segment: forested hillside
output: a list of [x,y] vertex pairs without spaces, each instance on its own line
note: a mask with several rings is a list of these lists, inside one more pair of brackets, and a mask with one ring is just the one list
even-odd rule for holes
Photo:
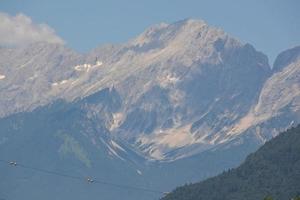
[[292,128],[281,134],[264,145],[256,152],[248,156],[244,163],[237,168],[227,171],[222,174],[199,183],[186,185],[177,189],[163,198],[163,200],[256,200],[263,199],[267,197],[271,197],[276,200],[288,200],[300,195],[300,124],[296,128]]

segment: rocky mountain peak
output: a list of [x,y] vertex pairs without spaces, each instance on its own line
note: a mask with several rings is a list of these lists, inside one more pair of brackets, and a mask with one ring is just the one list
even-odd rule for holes
[[[172,52],[179,51],[188,51],[198,50],[203,48],[207,50],[209,49],[213,50],[216,48],[221,48],[225,46],[242,46],[241,42],[229,36],[221,29],[210,26],[208,26],[203,20],[187,19],[170,24],[163,23],[152,26],[136,38],[127,44],[128,47],[134,48],[135,51],[143,52],[151,50],[168,48],[172,48]],[[218,41],[218,47],[214,46],[214,42]]]
[[289,49],[285,51],[284,51],[278,55],[274,63],[273,69],[275,72],[278,71],[282,70],[282,68],[297,60],[298,59],[300,59],[300,46],[296,46],[296,47]]
[[[77,54],[64,46],[52,44],[37,44],[30,46],[26,49],[16,50],[9,55],[1,54],[0,72],[1,76],[0,95],[9,97],[0,100],[2,107],[2,116],[21,111],[31,110],[39,106],[47,104],[59,98],[71,101],[75,99],[87,97],[95,94],[99,91],[113,86],[118,95],[113,95],[116,102],[111,108],[112,112],[106,124],[113,124],[107,127],[113,134],[128,142],[145,155],[152,158],[173,160],[206,150],[224,142],[228,141],[228,132],[241,117],[245,115],[257,100],[261,89],[266,79],[271,75],[267,57],[249,44],[244,44],[217,28],[209,26],[202,20],[187,19],[170,24],[164,23],[152,26],[136,38],[124,44],[116,45],[108,45],[96,49],[85,55]],[[108,99],[106,103],[114,100]],[[167,152],[173,151],[172,155]]]

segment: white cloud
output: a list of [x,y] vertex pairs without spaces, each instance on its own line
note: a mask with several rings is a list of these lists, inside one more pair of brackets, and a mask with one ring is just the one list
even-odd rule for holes
[[44,42],[64,44],[64,41],[60,37],[56,35],[54,30],[46,24],[36,24],[32,22],[31,18],[21,13],[15,16],[11,16],[5,13],[0,13],[0,46],[17,46],[24,45],[35,42]]

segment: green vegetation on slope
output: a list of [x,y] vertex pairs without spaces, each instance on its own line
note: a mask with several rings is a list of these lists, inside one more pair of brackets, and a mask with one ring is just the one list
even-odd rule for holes
[[58,151],[63,155],[70,154],[72,154],[82,162],[88,167],[91,167],[91,162],[88,157],[87,152],[81,146],[78,141],[74,139],[71,135],[65,134],[59,134],[56,136],[63,140],[63,144],[60,147]]
[[199,183],[186,185],[176,189],[171,193],[165,196],[162,200],[261,200],[270,197],[275,200],[288,200],[300,195],[300,124],[298,127],[290,129],[263,145],[259,150],[254,153],[249,155],[243,164],[236,168],[223,173],[222,174]]

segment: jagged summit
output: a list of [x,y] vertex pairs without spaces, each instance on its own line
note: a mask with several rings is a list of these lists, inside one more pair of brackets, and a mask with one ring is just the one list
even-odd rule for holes
[[[193,44],[204,47],[210,43],[212,43],[217,40],[226,40],[230,38],[232,45],[242,45],[239,41],[230,36],[225,33],[222,29],[209,26],[202,20],[190,19],[186,19],[173,23],[169,24],[163,23],[152,26],[136,38],[129,42],[128,46],[138,46],[140,51],[143,46],[143,50],[149,49],[151,45],[152,49],[160,47],[164,47],[168,45],[176,44],[176,46],[171,48],[185,47],[188,45],[193,45]],[[147,46],[148,48],[144,48]]]
[[266,56],[262,53],[256,51],[254,47],[249,44],[244,44],[229,35],[222,30],[208,25],[202,20],[188,19],[169,24],[163,23],[151,27],[131,41],[118,45],[107,45],[93,50],[85,55],[79,54],[61,45],[47,44],[34,44],[26,48],[1,50],[0,59],[0,95],[7,98],[0,98],[0,116],[5,116],[16,112],[32,110],[39,106],[45,105],[61,98],[70,102],[93,94],[103,89],[113,86],[120,96],[121,105],[113,115],[108,129],[123,140],[130,141],[131,145],[147,157],[162,160],[172,160],[198,153],[230,141],[253,124],[248,121],[241,121],[257,101],[264,83],[271,75],[271,70]]
[[274,63],[273,69],[274,71],[278,71],[282,70],[282,68],[288,65],[293,62],[297,61],[298,58],[299,60],[300,54],[300,46],[297,46],[290,49],[284,51],[278,55]]

